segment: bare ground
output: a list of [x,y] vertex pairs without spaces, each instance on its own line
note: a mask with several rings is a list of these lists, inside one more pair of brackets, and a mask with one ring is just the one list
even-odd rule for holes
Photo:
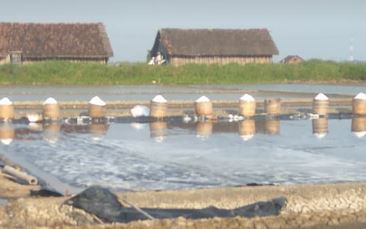
[[213,205],[222,208],[233,208],[259,201],[267,200],[274,197],[283,196],[288,197],[288,203],[279,216],[250,218],[237,217],[233,218],[219,218],[195,220],[190,220],[182,218],[163,220],[152,220],[138,221],[126,224],[101,224],[99,220],[85,212],[62,204],[68,198],[64,197],[57,198],[53,197],[43,198],[30,197],[29,192],[40,187],[34,186],[26,186],[17,184],[0,174],[0,197],[13,198],[8,204],[0,207],[0,228],[137,228],[314,228],[327,228],[331,229],[346,228],[354,229],[361,228],[366,228],[366,183],[350,183],[328,184],[273,186],[241,187],[187,190],[120,193],[116,194],[121,200],[125,199],[140,207],[172,208],[201,208]]

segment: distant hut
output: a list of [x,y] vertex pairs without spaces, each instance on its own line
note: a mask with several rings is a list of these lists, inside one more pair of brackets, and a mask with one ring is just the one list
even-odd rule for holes
[[89,61],[95,62],[106,63],[113,54],[112,48],[103,23],[0,23],[0,64],[9,63],[25,63],[38,61],[51,60]]
[[286,57],[280,61],[280,63],[287,64],[296,64],[300,63],[304,61],[304,59],[297,55],[290,55]]
[[[174,65],[180,65],[192,63],[203,64],[221,64],[236,63],[240,64],[253,63],[272,63],[272,56],[278,54],[278,50],[267,29],[162,29],[157,32],[154,44],[151,50],[151,55],[153,58],[161,55],[165,62]],[[149,64],[153,64],[152,60]]]

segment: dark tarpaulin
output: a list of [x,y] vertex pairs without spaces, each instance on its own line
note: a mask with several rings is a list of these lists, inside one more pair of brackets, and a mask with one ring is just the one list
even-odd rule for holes
[[159,219],[183,217],[191,219],[222,217],[233,217],[237,216],[248,217],[278,215],[287,202],[286,197],[280,197],[267,201],[263,201],[233,209],[220,209],[215,207],[211,207],[200,209],[170,209],[148,208],[136,209],[138,208],[123,206],[119,201],[116,195],[107,189],[99,186],[93,186],[68,200],[63,203],[83,210],[98,217],[105,222],[128,222],[136,220],[141,220],[148,219],[147,214],[154,218]]

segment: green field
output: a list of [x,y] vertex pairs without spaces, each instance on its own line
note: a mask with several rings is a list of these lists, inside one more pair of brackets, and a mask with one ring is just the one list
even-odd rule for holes
[[235,64],[223,65],[187,65],[178,67],[170,66],[150,66],[143,63],[137,63],[131,64],[127,63],[116,65],[106,65],[86,63],[73,63],[62,61],[53,61],[30,64],[18,65],[4,65],[0,66],[0,85],[129,85],[150,84],[155,83],[160,84],[177,85],[200,84],[225,84],[248,83],[271,83],[306,82],[329,82],[362,81],[366,81],[366,63],[354,63],[338,62],[314,60],[310,60],[296,65],[274,64],[255,64],[239,65]]

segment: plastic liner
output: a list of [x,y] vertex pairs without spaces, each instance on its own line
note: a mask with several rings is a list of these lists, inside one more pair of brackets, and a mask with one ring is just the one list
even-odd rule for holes
[[107,189],[99,186],[93,186],[68,200],[63,203],[83,210],[98,217],[100,219],[105,222],[124,222],[124,223],[137,220],[154,219],[161,219],[183,217],[191,219],[209,218],[218,217],[234,217],[238,216],[245,217],[257,217],[279,215],[280,211],[285,205],[288,200],[284,197],[280,197],[272,199],[268,201],[259,202],[233,209],[221,209],[214,207],[199,209],[169,209],[147,208],[139,208],[132,205],[134,207],[126,207],[119,202],[117,196]]

